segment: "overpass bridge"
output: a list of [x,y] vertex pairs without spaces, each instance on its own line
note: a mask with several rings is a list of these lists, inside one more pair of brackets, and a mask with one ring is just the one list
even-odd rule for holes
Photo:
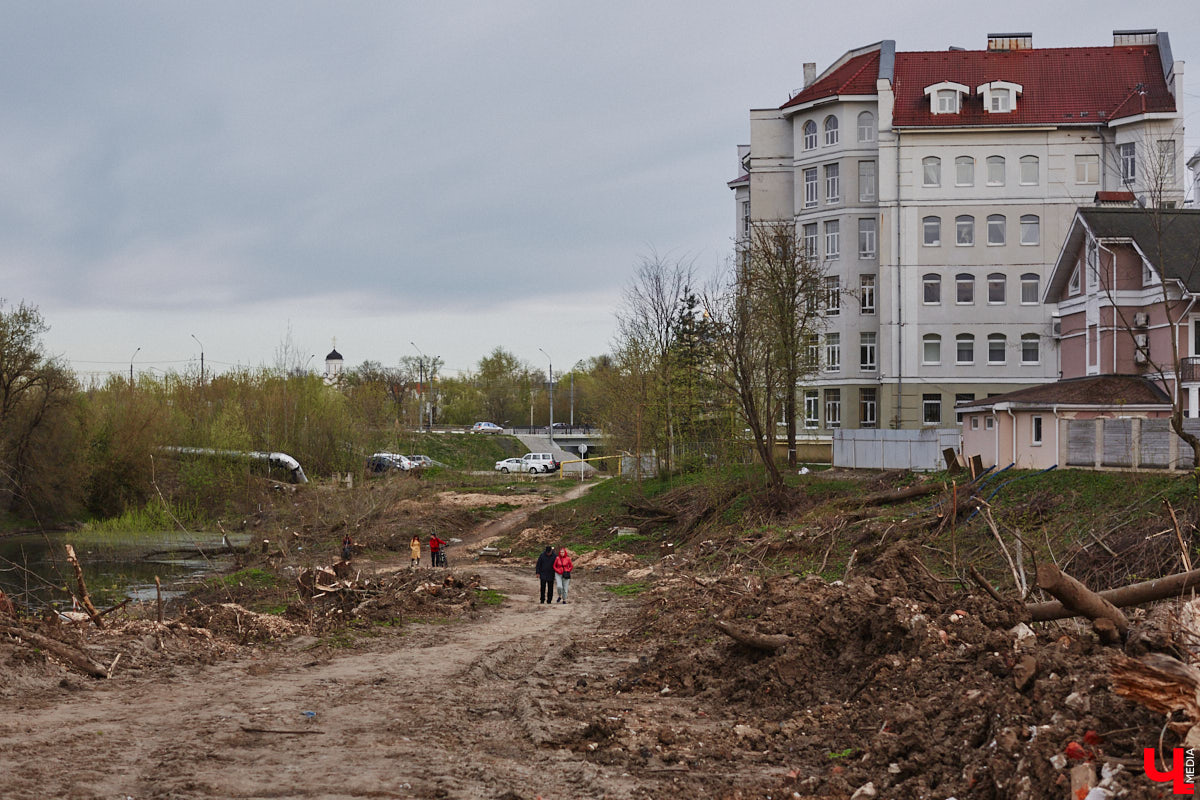
[[586,445],[588,454],[593,454],[607,445],[607,437],[599,428],[579,425],[575,426],[555,424],[552,435],[549,426],[515,426],[504,431],[517,437],[533,451],[544,452],[554,452],[559,458],[559,452],[568,453],[569,458],[578,457],[581,453],[581,446]]

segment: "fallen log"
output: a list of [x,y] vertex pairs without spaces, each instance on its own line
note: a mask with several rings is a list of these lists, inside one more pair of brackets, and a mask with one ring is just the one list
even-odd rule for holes
[[1159,653],[1150,653],[1138,660],[1119,655],[1114,662],[1112,670],[1113,686],[1115,692],[1156,712],[1167,715],[1181,710],[1193,724],[1200,722],[1200,704],[1197,699],[1200,688],[1200,671],[1172,657]]
[[[1096,593],[1102,598],[1118,608],[1139,605],[1182,595],[1185,591],[1200,586],[1200,570],[1194,570]],[[1067,608],[1058,600],[1025,605],[1033,621],[1048,621],[1076,616],[1076,613]]]
[[[1038,566],[1037,583],[1040,588],[1057,598],[1065,607],[1074,611],[1076,615],[1084,616],[1093,621],[1108,619],[1113,623],[1117,633],[1123,635],[1127,632],[1129,625],[1125,615],[1113,604],[1094,592],[1072,577],[1064,573],[1053,563],[1044,563]],[[1102,637],[1105,631],[1101,630]]]
[[46,651],[89,675],[99,678],[109,678],[109,672],[105,667],[93,661],[83,653],[67,644],[17,626],[5,625],[0,625],[0,634],[6,634],[21,639]]
[[717,620],[713,622],[717,629],[729,636],[739,643],[751,648],[765,652],[772,653],[780,649],[793,641],[793,637],[785,634],[761,634],[756,632],[745,630],[722,620]]

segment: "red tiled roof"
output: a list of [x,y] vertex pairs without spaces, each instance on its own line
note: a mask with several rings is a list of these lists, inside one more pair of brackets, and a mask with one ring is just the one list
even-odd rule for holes
[[[1094,125],[1147,112],[1175,112],[1176,104],[1166,85],[1157,45],[1037,49],[1001,51],[896,52],[894,125],[898,127],[929,126],[1068,124]],[[1016,83],[1024,88],[1012,113],[987,114],[975,87],[995,79]],[[947,80],[970,86],[970,91],[959,114],[932,114],[924,88]]]
[[1099,191],[1095,193],[1094,200],[1095,203],[1131,203],[1135,202],[1135,195],[1129,191]]
[[809,86],[785,103],[781,108],[788,108],[814,100],[841,95],[875,95],[879,68],[880,53],[878,49],[868,53],[853,57],[835,70]]

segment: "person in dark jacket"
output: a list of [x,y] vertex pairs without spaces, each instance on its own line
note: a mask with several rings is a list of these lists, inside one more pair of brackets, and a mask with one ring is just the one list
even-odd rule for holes
[[535,569],[540,581],[540,598],[539,602],[548,604],[553,602],[555,577],[556,573],[554,568],[555,555],[552,546],[546,546],[543,552],[539,555]]

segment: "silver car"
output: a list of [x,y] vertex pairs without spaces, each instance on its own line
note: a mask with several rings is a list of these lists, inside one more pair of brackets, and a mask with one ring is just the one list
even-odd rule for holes
[[506,474],[516,472],[524,472],[522,458],[509,458],[495,463],[495,470]]

